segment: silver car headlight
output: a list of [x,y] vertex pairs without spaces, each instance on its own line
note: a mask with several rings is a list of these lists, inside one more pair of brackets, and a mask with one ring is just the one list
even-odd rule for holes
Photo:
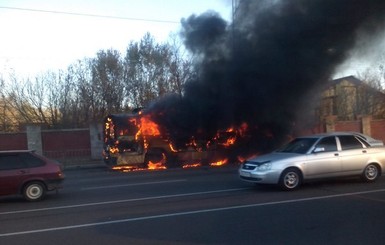
[[265,162],[267,163],[263,163],[256,168],[255,170],[258,171],[262,172],[265,171],[271,170],[272,166],[272,163],[270,162]]

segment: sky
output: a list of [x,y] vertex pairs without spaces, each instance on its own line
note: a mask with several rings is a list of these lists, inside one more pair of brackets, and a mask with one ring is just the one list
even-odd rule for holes
[[[0,0],[0,75],[15,73],[22,76],[32,77],[50,70],[56,71],[60,69],[65,70],[71,64],[79,60],[89,57],[95,57],[97,52],[101,50],[114,49],[124,53],[130,41],[139,41],[148,32],[155,37],[157,42],[164,42],[168,40],[171,34],[177,34],[181,27],[180,20],[193,14],[198,15],[210,10],[217,11],[226,21],[231,22],[232,0],[107,0]],[[351,58],[341,65],[334,76],[336,78],[357,74],[372,66],[378,58],[378,50],[385,48],[383,41],[380,48],[376,45],[365,45],[371,47],[377,47],[373,50],[360,48],[360,52],[355,51],[351,53]],[[385,40],[383,35],[380,40]]]
[[180,22],[182,18],[187,18],[193,14],[198,15],[210,10],[217,11],[226,21],[231,19],[231,0],[194,0],[190,1],[180,0],[36,0],[0,0],[0,74],[8,74],[12,72],[26,76],[33,76],[51,70],[66,69],[70,64],[87,57],[95,57],[99,50],[115,49],[124,53],[130,41],[139,41],[148,31],[159,43],[167,41],[172,33],[178,33],[181,27]]

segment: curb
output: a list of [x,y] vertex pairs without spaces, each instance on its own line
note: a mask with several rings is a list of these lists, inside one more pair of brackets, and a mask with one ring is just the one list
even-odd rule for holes
[[107,166],[103,163],[105,162],[99,161],[93,161],[91,162],[83,162],[67,164],[62,164],[64,170],[68,170],[85,169],[102,168],[107,168]]

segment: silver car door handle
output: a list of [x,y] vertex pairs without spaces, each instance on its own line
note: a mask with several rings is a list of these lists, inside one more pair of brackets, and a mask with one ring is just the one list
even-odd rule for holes
[[339,154],[337,153],[335,153],[334,156],[339,156]]
[[367,153],[367,151],[365,150],[363,150],[362,153]]

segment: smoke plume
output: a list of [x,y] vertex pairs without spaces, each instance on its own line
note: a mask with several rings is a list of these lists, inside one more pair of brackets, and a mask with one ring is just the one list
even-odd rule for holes
[[359,33],[372,37],[384,28],[385,10],[385,1],[381,0],[241,0],[234,14],[233,22],[228,24],[216,12],[208,12],[198,16],[194,15],[182,20],[183,29],[182,34],[186,47],[195,54],[198,76],[186,84],[183,97],[169,96],[154,104],[150,110],[157,113],[157,121],[169,129],[172,137],[187,137],[198,134],[209,136],[214,135],[217,130],[248,123],[250,136],[246,144],[255,151],[267,151],[275,147],[304,122],[303,118],[309,118],[302,109],[316,103],[308,98],[312,92],[329,80],[336,66],[345,60],[347,54],[354,45]]

